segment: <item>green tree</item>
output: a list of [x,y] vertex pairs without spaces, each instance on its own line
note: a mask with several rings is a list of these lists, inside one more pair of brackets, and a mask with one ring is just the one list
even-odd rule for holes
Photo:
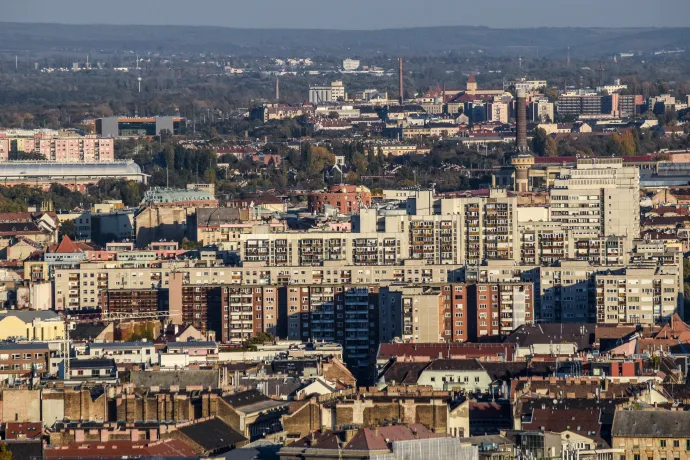
[[0,443],[0,460],[12,460],[12,452],[7,448],[6,444],[2,443],[1,445]]
[[60,225],[59,232],[59,237],[61,240],[64,236],[68,236],[72,240],[76,239],[76,226],[73,220],[67,220]]

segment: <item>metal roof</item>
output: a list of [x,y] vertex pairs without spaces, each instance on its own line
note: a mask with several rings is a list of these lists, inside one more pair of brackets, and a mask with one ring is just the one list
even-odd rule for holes
[[141,169],[136,163],[132,162],[87,163],[81,162],[70,163],[56,162],[28,161],[12,161],[10,162],[0,162],[0,177],[30,177],[63,176],[75,177],[82,176],[101,176],[142,175]]

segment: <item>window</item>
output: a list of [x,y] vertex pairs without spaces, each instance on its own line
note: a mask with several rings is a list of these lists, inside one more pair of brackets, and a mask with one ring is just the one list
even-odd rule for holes
[[666,440],[662,440],[664,439],[660,440],[660,447],[665,448],[666,446]]
[[634,454],[634,456],[633,454],[634,460],[640,460],[640,455],[638,454]]
[[679,448],[680,446],[680,441],[678,440],[673,440],[673,447],[675,448]]

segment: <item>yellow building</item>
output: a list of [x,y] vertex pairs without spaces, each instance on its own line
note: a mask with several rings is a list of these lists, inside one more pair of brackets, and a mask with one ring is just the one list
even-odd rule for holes
[[5,311],[0,313],[0,340],[7,340],[11,338],[23,338],[29,340],[45,341],[60,340],[64,338],[65,325],[61,318],[53,311]]

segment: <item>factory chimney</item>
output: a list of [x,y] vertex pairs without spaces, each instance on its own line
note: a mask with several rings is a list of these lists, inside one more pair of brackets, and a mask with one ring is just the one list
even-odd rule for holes
[[528,153],[527,136],[526,103],[526,94],[524,89],[518,89],[517,93],[516,108],[516,121],[517,149],[518,153]]
[[280,97],[279,86],[279,78],[276,78],[276,84],[275,91],[276,97],[275,95],[276,101],[277,102],[279,102]]
[[399,94],[400,92],[399,100],[399,104],[402,105],[404,104],[404,94],[403,73],[403,63],[402,58],[399,58]]

